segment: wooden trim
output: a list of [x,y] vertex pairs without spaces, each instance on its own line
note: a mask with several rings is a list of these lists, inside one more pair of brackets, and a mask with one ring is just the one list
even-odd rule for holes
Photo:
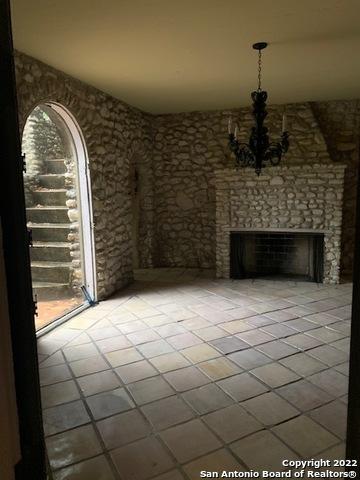
[[348,470],[356,470],[359,476],[360,472],[360,182],[360,169],[358,173],[357,195],[356,228],[353,275],[353,292],[352,315],[351,326],[350,349],[349,391],[348,402],[347,436],[346,447],[346,458],[357,460],[358,465],[357,468],[349,467]]
[[42,480],[46,478],[45,448],[42,421],[36,338],[35,332],[30,264],[28,244],[22,166],[15,77],[9,0],[0,0],[0,76],[1,80],[0,97],[0,120],[1,170],[1,218],[3,234],[3,243],[12,343],[21,450],[22,461],[16,467],[16,480]]

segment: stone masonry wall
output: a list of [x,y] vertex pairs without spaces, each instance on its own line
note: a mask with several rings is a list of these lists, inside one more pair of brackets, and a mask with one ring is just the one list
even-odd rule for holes
[[[131,250],[131,231],[137,230],[139,267],[164,266],[215,267],[215,170],[234,167],[234,160],[227,147],[227,126],[229,114],[238,123],[241,140],[246,141],[253,122],[250,108],[205,112],[196,112],[161,115],[148,115],[31,58],[18,53],[16,57],[19,105],[22,126],[29,112],[41,101],[56,101],[68,108],[78,122],[85,138],[90,160],[95,223],[95,234],[98,288],[99,294],[102,298],[132,279]],[[355,199],[359,158],[359,135],[360,101],[354,100],[292,104],[286,105],[291,146],[282,162],[282,166],[342,163],[346,164],[344,200],[343,204],[342,271],[350,274],[353,260]],[[283,106],[269,105],[266,123],[274,140],[280,137]],[[134,201],[134,186],[129,184],[136,177],[138,183],[136,203],[139,213],[139,225],[135,230],[131,220],[131,205]]]
[[[251,107],[233,110],[161,115],[154,118],[154,185],[157,193],[154,206],[155,228],[154,260],[157,266],[191,266],[214,267],[215,252],[214,248],[215,218],[214,170],[234,166],[234,159],[230,156],[227,146],[227,126],[229,114],[238,123],[241,139],[246,142],[253,122]],[[310,165],[316,163],[326,164],[334,162],[346,164],[343,209],[342,248],[341,271],[346,275],[352,274],[353,254],[355,243],[355,209],[359,159],[360,117],[360,100],[316,102],[280,106],[269,105],[267,122],[272,140],[278,138],[281,130],[281,115],[285,108],[288,118],[288,129],[290,133],[290,148],[281,165]]]
[[[234,160],[227,147],[227,128],[229,115],[239,126],[240,138],[246,142],[253,120],[250,107],[243,109],[207,112],[195,112],[180,114],[160,115],[154,118],[154,189],[156,193],[154,200],[155,232],[156,243],[154,253],[155,266],[215,267],[215,184],[214,171],[223,168],[234,168]],[[287,105],[288,129],[291,133],[289,150],[282,163],[283,165],[306,164],[326,164],[330,162],[327,146],[309,103]],[[283,106],[269,106],[267,122],[272,140],[280,136]]]
[[[106,94],[21,53],[16,53],[16,72],[20,123],[21,131],[29,113],[41,102],[56,102],[68,109],[74,116],[84,136],[89,158],[93,206],[96,261],[97,295],[101,299],[132,281],[131,195],[133,188],[129,184],[130,160],[140,156],[143,175],[145,171],[151,178],[151,152],[152,140],[150,116],[117,100]],[[152,263],[152,185],[146,184],[141,191],[142,195],[141,202],[144,207],[140,232],[141,254],[140,262],[150,267]]]
[[245,169],[235,173],[233,169],[220,170],[216,172],[216,273],[218,278],[230,278],[230,232],[245,230],[300,231],[314,231],[324,233],[324,283],[339,283],[342,206],[344,171],[345,165],[321,165],[289,166],[269,168],[258,177],[254,176],[253,169]]
[[312,107],[326,141],[331,159],[335,162],[339,162],[346,165],[345,176],[345,183],[343,205],[342,253],[341,266],[341,270],[344,275],[349,276],[352,274],[353,264],[353,255],[355,243],[356,194],[359,169],[360,111],[360,100],[348,100],[344,101],[312,102]]

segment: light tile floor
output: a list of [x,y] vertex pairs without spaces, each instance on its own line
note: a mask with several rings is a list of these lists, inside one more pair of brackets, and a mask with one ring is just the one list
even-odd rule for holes
[[155,269],[138,271],[133,285],[76,317],[39,339],[40,376],[42,388],[43,414],[48,453],[55,480],[71,479],[98,480],[165,480],[198,479],[200,470],[218,470],[281,469],[281,459],[331,458],[344,455],[351,298],[351,284],[328,286],[302,282],[266,280],[216,280],[211,272],[185,269]]

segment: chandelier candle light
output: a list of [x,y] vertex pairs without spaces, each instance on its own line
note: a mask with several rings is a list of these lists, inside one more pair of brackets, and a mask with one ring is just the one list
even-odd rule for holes
[[261,172],[261,169],[269,163],[274,166],[279,164],[283,155],[287,152],[289,145],[286,113],[283,114],[282,123],[282,133],[280,142],[276,143],[271,143],[268,135],[268,130],[264,125],[264,121],[267,115],[266,108],[267,92],[262,90],[261,85],[261,51],[269,45],[265,42],[254,43],[253,48],[258,51],[258,89],[250,94],[253,101],[253,114],[255,121],[255,125],[251,130],[249,143],[239,142],[237,138],[238,128],[236,125],[233,133],[232,128],[232,122],[230,116],[228,125],[229,141],[229,148],[235,154],[237,166],[246,167],[253,167],[258,176]]

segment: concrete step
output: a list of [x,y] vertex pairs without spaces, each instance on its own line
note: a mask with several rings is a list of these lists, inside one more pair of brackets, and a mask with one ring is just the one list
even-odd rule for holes
[[66,206],[66,189],[49,189],[43,188],[41,189],[37,189],[32,192],[32,197],[35,205],[50,206]]
[[51,174],[62,174],[66,173],[66,169],[64,161],[64,159],[50,159],[52,160],[47,160],[45,161],[45,165],[46,173]]
[[69,298],[72,294],[71,290],[68,284],[64,283],[42,282],[33,282],[32,286],[33,288],[33,293],[37,295],[38,301],[45,301],[60,300],[65,298]]
[[32,234],[33,242],[67,242],[68,236],[70,232],[70,225],[64,223],[60,224],[54,223],[34,223],[28,222],[28,228],[32,230]]
[[65,174],[46,174],[42,175],[38,176],[39,181],[39,185],[42,187],[52,189],[61,189],[65,187]]
[[37,223],[69,223],[69,219],[67,214],[68,210],[67,206],[62,207],[58,206],[41,206],[39,207],[32,207],[26,208],[27,218],[28,222]]
[[31,261],[40,261],[63,262],[71,262],[70,249],[70,244],[66,242],[39,242],[35,241],[30,249]]
[[61,262],[39,261],[32,261],[31,266],[32,280],[35,282],[44,282],[59,283],[70,284],[70,272],[71,262]]

